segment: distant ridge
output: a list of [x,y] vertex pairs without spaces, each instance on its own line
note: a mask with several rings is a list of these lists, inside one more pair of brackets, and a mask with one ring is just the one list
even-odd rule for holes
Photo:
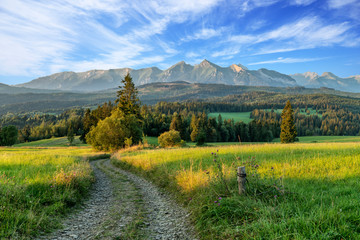
[[286,87],[303,86],[309,88],[319,88],[323,87],[350,92],[360,92],[360,75],[343,78],[337,76],[330,72],[326,72],[321,75],[313,72],[308,72],[301,74],[286,75],[273,70],[262,68],[258,70],[251,70],[240,64],[233,64],[228,67],[221,67],[205,59],[201,63],[193,65],[188,64],[183,61],[179,62],[165,70],[153,67],[138,69],[124,68],[105,70],[92,70],[85,72],[62,72],[43,77],[38,78],[26,83],[17,85],[19,87],[23,87],[35,89],[48,89],[52,90],[85,92],[100,91],[113,88],[117,88],[120,84],[123,77],[129,72],[133,79],[134,83],[138,86],[151,83],[160,82],[174,82],[178,81],[192,83],[219,84],[251,86]]
[[72,91],[97,91],[117,87],[127,72],[131,74],[133,80],[136,85],[141,85],[156,82],[166,82],[183,81],[191,83],[209,83],[235,85],[262,86],[272,86],[281,87],[296,86],[296,81],[287,75],[278,72],[265,69],[261,69],[257,71],[249,70],[240,64],[238,65],[234,64],[228,67],[221,67],[204,59],[201,63],[193,66],[182,61],[165,70],[161,70],[156,67],[145,68],[136,70],[129,68],[124,68],[105,70],[93,70],[79,73],[71,72],[62,72],[35,79],[27,83],[16,85],[21,87]]
[[35,89],[23,87],[17,87],[11,86],[1,83],[0,84],[0,94],[14,94],[31,93],[51,93],[60,92],[56,90],[39,89]]
[[307,72],[300,74],[301,73],[290,75],[299,85],[304,86],[310,88],[320,88],[322,87],[331,88],[342,91],[353,92],[360,92],[360,75],[352,76],[345,78],[341,78],[330,72],[324,72],[321,76],[314,72]]

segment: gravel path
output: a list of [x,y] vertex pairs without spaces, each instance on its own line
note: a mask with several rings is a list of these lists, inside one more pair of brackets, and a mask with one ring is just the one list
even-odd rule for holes
[[131,182],[137,186],[144,202],[143,204],[147,214],[147,218],[145,222],[145,230],[147,233],[147,239],[177,239],[181,240],[190,239],[196,239],[193,233],[193,230],[190,225],[188,219],[189,215],[186,210],[180,207],[166,194],[162,192],[154,185],[148,181],[134,174],[115,167],[107,160],[106,165],[128,178]]
[[174,240],[196,239],[188,220],[189,215],[186,210],[180,207],[166,194],[161,192],[153,184],[138,176],[115,167],[111,164],[109,159],[91,162],[94,172],[96,180],[93,186],[90,199],[83,204],[83,209],[75,212],[67,219],[63,223],[64,228],[56,231],[49,235],[43,236],[37,239],[55,239],[59,240],[72,239],[176,239]]

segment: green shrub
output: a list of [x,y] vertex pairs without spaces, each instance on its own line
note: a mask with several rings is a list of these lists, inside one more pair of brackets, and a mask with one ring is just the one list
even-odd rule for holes
[[9,146],[13,145],[17,142],[18,136],[18,131],[16,127],[12,125],[5,127],[2,129],[0,129],[0,146]]
[[170,130],[170,131],[162,133],[159,137],[158,140],[160,146],[163,147],[169,147],[178,146],[182,145],[184,141],[181,140],[180,134],[178,131],[174,130]]
[[94,149],[104,151],[113,151],[125,147],[125,140],[131,138],[132,143],[136,144],[140,142],[142,137],[142,132],[139,121],[134,114],[126,115],[120,111],[116,109],[111,116],[105,119],[100,121],[96,127],[92,127],[90,131],[86,136],[86,141],[91,144]]

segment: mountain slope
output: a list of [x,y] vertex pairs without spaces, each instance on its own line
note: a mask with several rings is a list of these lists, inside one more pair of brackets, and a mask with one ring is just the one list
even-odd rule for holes
[[[331,97],[342,96],[342,99],[360,99],[360,93],[352,93],[342,92],[327,88],[313,89],[301,87],[289,87],[285,88],[281,87],[242,86],[236,85],[214,84],[190,83],[182,81],[168,83],[166,82],[157,82],[138,86],[140,101],[144,104],[154,104],[160,101],[172,102],[177,101],[198,100],[222,98],[231,95],[235,96],[247,93],[250,95],[257,92],[279,94],[287,94],[291,96],[302,94],[323,94]],[[26,112],[44,112],[59,113],[66,109],[78,107],[94,107],[105,102],[116,100],[116,92],[119,88],[114,88],[97,92],[85,93],[58,92],[56,93],[32,93],[0,94],[0,116],[9,112],[15,113]]]
[[0,83],[0,94],[13,94],[30,93],[49,93],[60,92],[55,90],[40,89],[36,89],[21,87],[10,86],[5,84]]
[[58,73],[48,76],[39,78],[17,86],[32,88],[78,91],[97,91],[117,87],[127,72],[131,74],[133,80],[136,85],[141,85],[156,82],[163,82],[186,81],[192,83],[202,83],[221,84],[238,85],[261,86],[282,86],[280,87],[296,86],[295,80],[288,76],[277,72],[265,69],[261,69],[257,71],[249,70],[244,66],[234,64],[228,67],[221,67],[204,59],[200,64],[192,66],[182,61],[163,71],[155,67],[140,69],[136,70],[128,68],[113,69],[107,70],[93,70],[79,73],[71,72],[66,72]]
[[304,86],[311,88],[317,88],[324,87],[331,88],[342,91],[355,92],[360,92],[360,75],[348,77],[349,78],[341,78],[337,76],[330,72],[324,72],[321,76],[313,72],[306,72],[302,74],[298,74],[290,75],[299,85]]

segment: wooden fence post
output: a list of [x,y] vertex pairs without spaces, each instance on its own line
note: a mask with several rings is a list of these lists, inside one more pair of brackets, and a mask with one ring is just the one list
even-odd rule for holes
[[245,193],[246,174],[245,167],[246,166],[241,166],[243,167],[238,167],[237,172],[237,177],[239,192],[240,195],[244,193]]

